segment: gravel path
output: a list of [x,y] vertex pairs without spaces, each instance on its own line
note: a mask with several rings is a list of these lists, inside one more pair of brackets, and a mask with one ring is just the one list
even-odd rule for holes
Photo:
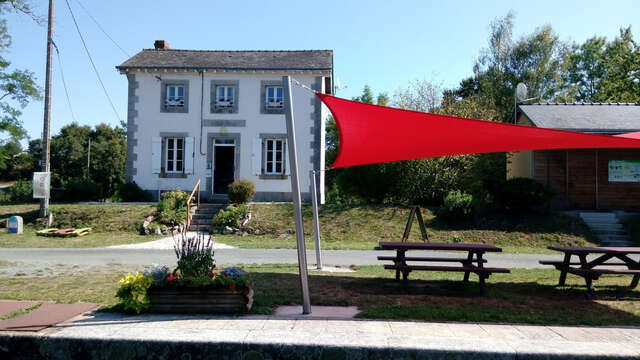
[[[170,264],[175,262],[175,255],[173,250],[98,248],[82,249],[68,249],[63,248],[49,249],[6,249],[0,249],[0,260],[16,263],[10,267],[18,272],[22,267],[25,273],[34,267],[52,266],[56,265],[101,266],[113,264],[133,265]],[[215,257],[218,264],[297,264],[297,253],[295,249],[248,249],[234,248],[232,249],[219,249],[215,251]],[[330,266],[368,265],[381,265],[376,256],[385,255],[394,255],[394,251],[358,250],[324,250],[323,255],[323,264]],[[494,267],[519,268],[543,268],[537,261],[545,259],[561,259],[561,255],[523,254],[485,254],[489,266]],[[315,252],[312,250],[307,253],[308,265],[315,265]],[[442,252],[422,252],[427,256],[433,255],[442,257]]]

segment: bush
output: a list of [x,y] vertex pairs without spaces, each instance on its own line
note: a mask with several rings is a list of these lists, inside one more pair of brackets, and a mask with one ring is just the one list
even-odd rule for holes
[[465,220],[472,216],[474,212],[474,205],[473,196],[457,190],[449,192],[445,198],[442,206],[438,209],[437,214],[438,217],[446,222],[460,222]]
[[120,281],[120,287],[115,295],[121,300],[124,310],[132,310],[139,313],[149,307],[150,303],[147,293],[147,289],[152,285],[154,281],[153,277],[142,274],[138,272],[134,275],[127,273]]
[[189,194],[183,191],[177,189],[172,191],[163,193],[160,200],[157,205],[160,221],[165,224],[174,225],[182,223],[186,220],[188,210],[186,204]]
[[83,180],[71,180],[64,186],[65,190],[63,198],[66,201],[72,202],[83,201],[98,201],[100,198],[100,188],[98,184],[91,182]]
[[249,180],[245,179],[240,179],[235,181],[228,186],[228,194],[230,202],[236,204],[245,204],[251,201],[256,192],[254,183]]
[[9,189],[9,197],[12,202],[24,203],[25,202],[34,202],[33,195],[33,186],[32,181],[20,180],[15,183]]
[[236,206],[232,205],[228,206],[226,210],[220,210],[218,214],[213,217],[213,222],[214,226],[221,227],[227,226],[236,228],[240,227],[243,219],[248,215],[249,209],[247,205],[241,204]]
[[497,200],[502,207],[517,214],[534,212],[546,206],[553,197],[554,194],[552,190],[546,187],[534,179],[524,178],[515,178],[505,181],[501,187],[496,193]]
[[151,200],[150,195],[145,191],[140,188],[135,182],[130,182],[132,183],[117,184],[115,188],[115,192],[112,198],[113,201],[122,202],[145,202]]

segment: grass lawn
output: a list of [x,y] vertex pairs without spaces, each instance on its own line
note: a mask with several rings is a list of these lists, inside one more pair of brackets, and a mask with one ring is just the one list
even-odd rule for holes
[[[452,242],[455,236],[462,242],[493,244],[502,247],[505,252],[547,252],[546,247],[550,245],[587,246],[597,244],[597,240],[580,219],[556,214],[544,214],[519,216],[506,214],[484,213],[466,224],[452,225],[442,224],[435,218],[433,209],[423,208],[423,214],[430,242]],[[375,249],[380,241],[400,241],[402,236],[409,212],[409,207],[383,205],[348,206],[321,206],[320,219],[321,245],[323,249]],[[251,204],[252,219],[249,225],[264,234],[256,236],[216,235],[218,242],[244,248],[296,248],[292,208],[291,204]],[[314,242],[311,206],[305,206],[303,212],[306,239],[308,248],[314,248]],[[421,241],[420,232],[415,220],[410,241]]]
[[[159,236],[147,236],[139,235],[138,228],[147,216],[153,213],[156,208],[151,205],[89,205],[67,204],[52,204],[50,208],[54,216],[54,227],[60,228],[75,227],[92,227],[94,233],[81,237],[61,238],[35,236],[36,228],[34,221],[38,215],[39,204],[26,204],[24,205],[6,205],[0,206],[0,223],[4,228],[0,229],[0,247],[8,248],[55,247],[97,247],[142,242],[155,240]],[[14,215],[22,216],[24,221],[24,233],[20,235],[8,234],[6,227],[6,219]]]
[[[559,273],[553,269],[515,270],[510,274],[495,274],[488,280],[488,296],[481,298],[476,276],[472,275],[469,284],[461,282],[462,274],[435,272],[416,272],[411,274],[408,294],[403,293],[402,288],[394,279],[394,273],[379,266],[354,267],[355,273],[322,273],[311,270],[309,280],[312,305],[358,306],[362,311],[359,317],[370,318],[409,319],[437,321],[500,322],[545,324],[604,325],[640,325],[640,291],[626,288],[632,278],[628,276],[604,276],[596,282],[598,300],[586,300],[583,279],[570,275],[567,279],[567,287],[555,288]],[[110,306],[116,303],[115,295],[122,272],[115,264],[108,267],[94,268],[79,275],[51,277],[22,277],[0,278],[0,299],[53,300],[61,302],[90,301]],[[245,266],[253,282],[255,291],[253,313],[269,314],[276,305],[300,304],[299,283],[296,266],[290,265]]]

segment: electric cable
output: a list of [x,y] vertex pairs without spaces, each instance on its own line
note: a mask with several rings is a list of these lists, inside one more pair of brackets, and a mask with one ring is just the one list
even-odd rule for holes
[[93,21],[97,26],[104,34],[106,37],[110,39],[113,43],[122,53],[128,57],[132,57],[110,36],[98,22],[88,11],[82,4],[79,0],[75,0],[76,2],[83,10]]
[[111,106],[111,107],[119,122],[123,122],[122,121],[112,101],[100,76],[95,64],[89,51],[83,36],[80,30],[74,14],[72,10],[68,0],[65,0],[66,4],[71,15],[76,29],[81,40],[86,53],[89,59],[97,78]]
[[56,43],[52,42],[56,52],[60,70],[60,74],[62,79],[64,89],[71,116],[74,122],[77,122],[71,103],[69,94],[64,75],[62,63],[60,53]]

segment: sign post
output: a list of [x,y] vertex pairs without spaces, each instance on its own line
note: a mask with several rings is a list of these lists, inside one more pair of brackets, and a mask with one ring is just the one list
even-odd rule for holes
[[317,194],[316,183],[316,171],[312,170],[310,173],[311,181],[311,188],[312,203],[314,222],[315,243],[316,255],[316,269],[321,270],[323,268],[321,256],[320,235],[319,217],[318,208]]
[[287,136],[289,159],[291,178],[291,186],[294,211],[294,217],[296,228],[297,249],[300,277],[303,307],[303,314],[311,314],[311,309],[308,282],[308,273],[306,257],[306,247],[305,243],[302,218],[301,197],[298,174],[298,169],[297,152],[295,130],[295,123],[293,113],[291,82],[291,76],[283,76],[284,106],[284,110],[286,121]]

